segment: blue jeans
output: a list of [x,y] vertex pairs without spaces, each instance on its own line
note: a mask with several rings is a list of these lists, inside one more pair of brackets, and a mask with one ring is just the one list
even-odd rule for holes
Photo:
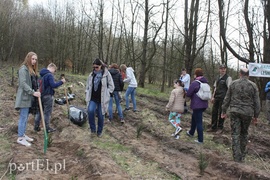
[[20,115],[18,125],[18,137],[23,137],[23,134],[24,136],[26,130],[27,124],[29,113],[29,108],[20,108]]
[[192,115],[191,129],[190,129],[189,133],[190,135],[194,135],[196,129],[197,129],[198,139],[199,142],[203,142],[203,120],[202,116],[204,111],[205,111],[205,108],[201,108],[203,109],[194,109]]
[[[52,112],[53,104],[53,96],[51,95],[46,95],[41,98],[42,102],[42,106],[43,110],[45,123],[46,129],[50,128],[50,120]],[[39,127],[40,126],[40,122],[41,118],[40,112],[38,112],[35,117],[35,127]]]
[[128,87],[125,94],[126,108],[127,109],[129,109],[129,95],[131,95],[131,99],[133,104],[133,110],[136,110],[136,101],[135,97],[136,93],[136,88],[134,87]]
[[[101,103],[93,102],[95,101],[90,101],[88,107],[88,118],[91,132],[94,133],[101,134],[103,129],[104,121],[104,115],[102,115],[102,110]],[[97,113],[98,119],[98,128],[96,132],[95,114],[96,113]]]
[[117,107],[118,114],[121,120],[122,118],[123,120],[122,106],[121,108],[120,101],[119,93],[118,91],[114,91],[113,93],[113,97],[110,97],[110,100],[108,109],[109,115],[109,119],[112,120],[113,118],[113,98],[114,98],[116,105],[116,109]]

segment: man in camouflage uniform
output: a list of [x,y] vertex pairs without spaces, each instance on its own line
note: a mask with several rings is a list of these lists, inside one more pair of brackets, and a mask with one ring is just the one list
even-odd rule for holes
[[248,68],[241,68],[240,71],[240,78],[232,82],[226,94],[226,96],[223,102],[222,108],[222,112],[221,117],[226,118],[227,116],[226,111],[230,105],[231,126],[232,144],[233,155],[234,161],[238,162],[242,162],[244,160],[246,153],[246,147],[248,140],[248,129],[250,125],[252,118],[254,122],[256,122],[260,112],[260,102],[258,88],[256,84],[248,79],[249,73]]

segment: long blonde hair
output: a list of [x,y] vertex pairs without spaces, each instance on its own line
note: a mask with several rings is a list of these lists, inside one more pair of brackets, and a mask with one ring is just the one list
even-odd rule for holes
[[30,74],[35,74],[36,76],[36,72],[38,68],[38,62],[36,62],[33,66],[31,60],[31,59],[33,55],[36,55],[37,57],[37,54],[33,52],[29,52],[26,56],[23,63],[22,64],[22,65],[26,65],[28,69]]

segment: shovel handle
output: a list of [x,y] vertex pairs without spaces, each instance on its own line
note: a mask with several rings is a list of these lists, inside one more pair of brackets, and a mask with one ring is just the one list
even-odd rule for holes
[[44,132],[44,152],[46,155],[46,152],[48,144],[48,139],[46,127],[45,122],[43,110],[41,99],[41,97],[38,97],[39,106],[41,118],[42,123]]
[[41,99],[41,97],[38,97],[39,106],[41,118],[42,123],[44,131],[45,134],[46,132],[46,128],[44,116],[42,104]]

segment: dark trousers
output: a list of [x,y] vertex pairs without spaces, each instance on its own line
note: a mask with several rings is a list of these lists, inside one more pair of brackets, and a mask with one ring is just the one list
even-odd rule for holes
[[223,129],[224,122],[224,118],[221,118],[221,115],[223,99],[219,100],[220,99],[216,99],[215,98],[214,103],[212,107],[212,117],[211,128],[214,129]]
[[[46,129],[50,128],[50,120],[52,112],[53,106],[53,99],[54,99],[52,95],[46,95],[41,98],[42,102],[44,117]],[[37,113],[35,117],[35,127],[39,127],[40,126],[40,122],[41,118],[40,112],[37,112]]]
[[188,107],[186,101],[184,103],[184,113],[187,113],[188,111]]
[[193,109],[192,117],[191,126],[189,133],[189,134],[194,135],[196,129],[197,129],[198,139],[199,142],[203,142],[203,113],[205,110],[205,108],[201,108],[203,109]]

